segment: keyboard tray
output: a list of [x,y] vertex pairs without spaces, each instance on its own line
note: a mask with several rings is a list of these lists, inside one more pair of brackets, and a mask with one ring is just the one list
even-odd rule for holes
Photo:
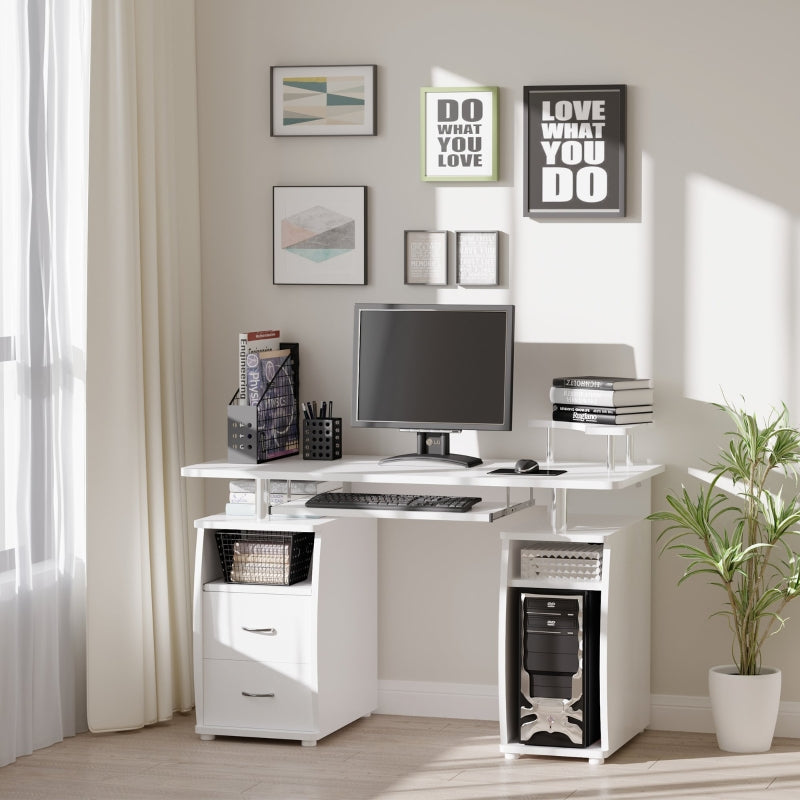
[[390,510],[421,512],[442,512],[465,513],[482,500],[478,497],[468,497],[433,495],[355,492],[336,492],[319,493],[305,502],[308,508],[341,509]]

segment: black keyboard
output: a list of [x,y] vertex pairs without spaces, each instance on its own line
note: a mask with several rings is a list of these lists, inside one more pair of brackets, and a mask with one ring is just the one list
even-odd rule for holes
[[462,513],[468,511],[482,499],[478,497],[463,497],[428,495],[361,493],[332,491],[319,494],[306,501],[306,506],[311,508],[389,510],[432,512],[451,512]]

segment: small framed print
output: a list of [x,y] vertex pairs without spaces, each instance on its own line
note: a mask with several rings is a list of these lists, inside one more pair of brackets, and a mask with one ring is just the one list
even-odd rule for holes
[[430,231],[406,230],[405,235],[404,255],[405,259],[405,284],[434,285],[447,285],[448,249],[448,238],[447,231]]
[[528,217],[544,219],[562,217],[625,217],[626,161],[626,85],[621,85],[524,86],[524,212]]
[[499,281],[499,262],[498,253],[499,231],[456,231],[455,236],[456,268],[456,283],[463,286],[476,285],[497,285]]
[[497,87],[441,88],[423,87],[420,96],[421,128],[421,180],[426,181],[498,181],[497,118]]
[[274,186],[273,191],[273,283],[327,285],[341,284],[366,285],[367,249],[366,186]]
[[270,136],[315,136],[376,135],[377,105],[377,65],[358,65],[354,66],[271,66],[270,71],[271,96],[270,103]]

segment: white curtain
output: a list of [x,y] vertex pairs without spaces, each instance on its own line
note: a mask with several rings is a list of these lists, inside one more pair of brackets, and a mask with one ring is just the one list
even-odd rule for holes
[[88,720],[90,731],[131,729],[169,718],[174,711],[193,707],[191,616],[192,519],[201,515],[201,490],[180,478],[181,465],[202,460],[202,416],[200,370],[200,270],[194,24],[194,0],[95,0],[92,15],[92,46],[89,189],[87,403],[87,628]]
[[85,598],[85,536],[84,485],[86,218],[90,0],[13,0],[0,3],[0,321],[0,521],[0,766],[86,728],[84,608]]

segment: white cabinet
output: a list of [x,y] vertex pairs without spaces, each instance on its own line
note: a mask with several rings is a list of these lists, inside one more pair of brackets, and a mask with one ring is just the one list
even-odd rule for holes
[[[377,631],[376,522],[368,519],[314,519],[304,520],[237,518],[216,516],[198,520],[193,619],[197,732],[203,739],[223,735],[294,739],[308,745],[360,717],[371,714],[377,705]],[[214,534],[234,530],[274,532],[314,532],[314,552],[308,580],[289,586],[225,583]]]
[[[599,763],[648,726],[650,709],[650,581],[651,547],[650,523],[640,517],[571,517],[566,531],[554,533],[545,514],[532,513],[501,533],[502,549],[500,585],[499,663],[501,751],[511,758],[526,754],[586,758],[595,763]],[[599,676],[600,739],[587,747],[552,747],[526,744],[520,741],[520,644],[519,595],[527,589],[547,590],[596,591],[600,594]],[[601,578],[521,577],[522,550],[539,544],[544,550],[554,544],[563,546],[571,544],[596,544],[602,551]]]

